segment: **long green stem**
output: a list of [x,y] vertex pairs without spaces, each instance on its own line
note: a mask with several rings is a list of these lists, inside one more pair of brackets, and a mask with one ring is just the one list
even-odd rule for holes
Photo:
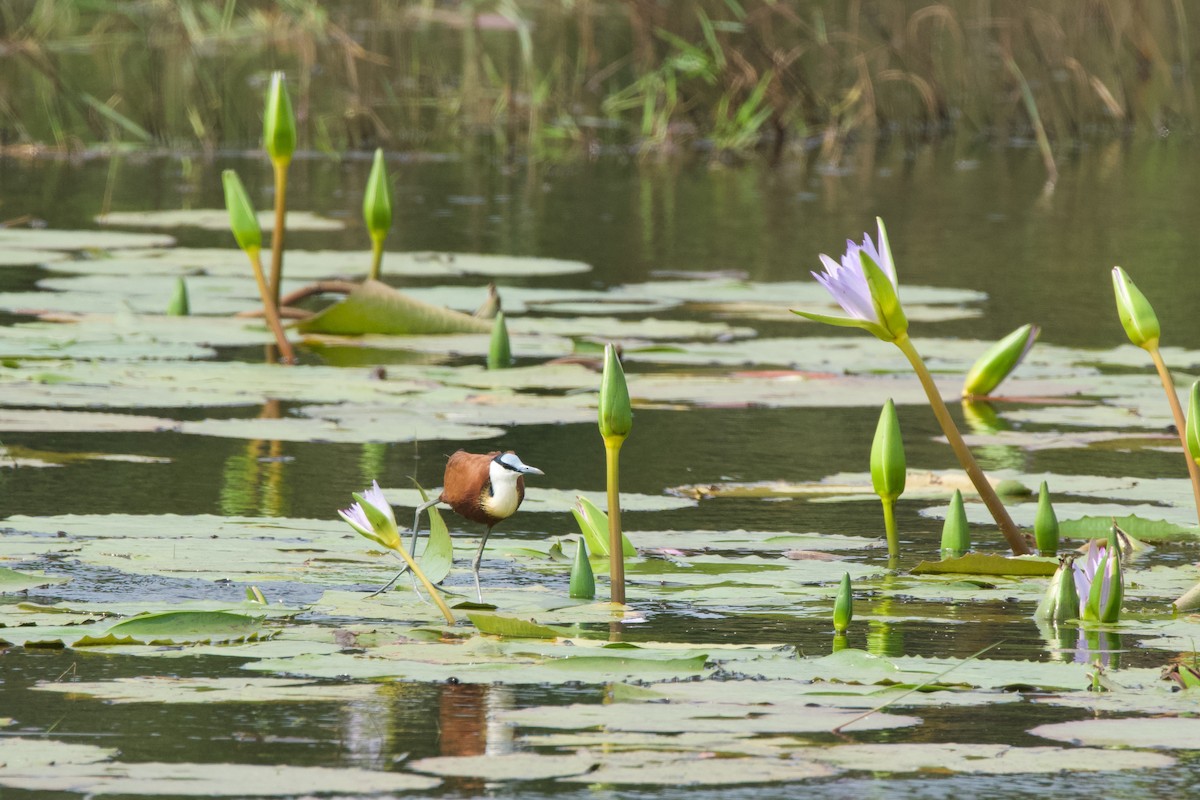
[[898,537],[895,518],[895,500],[890,498],[881,498],[882,502],[889,559],[895,559],[899,557],[899,552]]
[[422,583],[443,614],[448,623],[452,625],[456,624],[456,620],[449,608],[445,603],[440,594],[403,546],[394,549],[405,561],[412,572]]
[[295,353],[282,327],[276,305],[272,301],[270,290],[265,277],[259,248],[246,251],[250,259],[264,308],[264,316],[276,339],[283,362],[287,364],[295,363]]
[[605,438],[609,536],[610,576],[611,602],[625,604],[624,553],[620,516],[619,491],[619,452],[623,439]]
[[1192,485],[1198,515],[1200,519],[1200,469],[1190,454],[1187,442],[1187,422],[1172,379],[1158,348],[1154,348],[1150,353],[1165,389],[1175,422],[1178,434],[1180,438]]
[[384,242],[382,238],[376,239],[373,236],[372,243],[372,261],[369,274],[369,280],[379,280],[381,269]]
[[288,161],[274,161],[275,196],[274,201],[274,227],[273,231],[271,269],[269,286],[274,307],[278,310],[281,291],[285,226],[287,177]]
[[971,481],[996,522],[1014,554],[1021,555],[1031,553],[1020,530],[1015,524],[963,440],[924,362],[906,334],[894,342],[908,359],[924,388],[933,411],[947,439]]

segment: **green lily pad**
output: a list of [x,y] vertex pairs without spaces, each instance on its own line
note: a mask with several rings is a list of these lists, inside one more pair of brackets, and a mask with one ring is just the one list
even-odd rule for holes
[[113,642],[165,645],[201,642],[209,643],[253,640],[271,634],[263,628],[263,618],[221,611],[190,611],[172,611],[147,614],[116,623],[107,629],[102,637],[91,637],[76,644],[103,644]]
[[21,572],[0,566],[0,594],[25,592],[36,588],[67,583],[71,579],[63,577],[48,576],[41,572]]
[[554,639],[562,635],[555,629],[526,620],[504,615],[478,612],[466,614],[469,619],[482,633],[513,638]]
[[16,228],[0,229],[0,248],[61,251],[110,250],[136,248],[169,247],[176,241],[171,237],[159,234],[144,234],[94,230],[66,230],[47,228],[36,229]]
[[1042,725],[1028,731],[1034,735],[1082,746],[1196,750],[1200,748],[1200,718],[1156,717],[1152,718],[1088,719]]
[[418,301],[387,285],[377,281],[366,281],[358,286],[344,299],[298,325],[299,331],[344,334],[380,333],[394,335],[444,333],[482,333],[490,330],[491,322]]
[[[99,225],[145,228],[181,228],[190,227],[221,231],[228,230],[230,225],[229,211],[223,209],[191,209],[144,211],[111,211],[94,218]],[[310,212],[289,209],[286,216],[287,229],[291,231],[336,231],[346,228],[345,221],[322,217]],[[274,211],[263,211],[258,214],[259,225],[265,230],[271,230],[274,223]]]
[[42,737],[29,738],[0,736],[0,785],[3,785],[3,776],[12,773],[30,772],[69,765],[92,764],[109,760],[118,754],[118,750],[85,744],[63,742]]
[[1031,773],[1059,773],[1065,771],[1108,771],[1163,768],[1175,764],[1175,759],[1161,754],[1132,751],[1119,752],[1098,748],[1020,747],[999,744],[929,743],[890,743],[886,744],[854,744],[820,749],[802,748],[794,754],[843,769],[868,771],[873,773],[948,772],[967,774],[1001,775]]
[[47,250],[7,248],[0,249],[0,267],[7,266],[36,266],[63,261],[69,258],[69,254],[65,252],[52,252]]
[[944,559],[940,561],[923,561],[911,569],[911,574],[936,574],[957,573],[987,575],[1053,576],[1059,565],[1058,559],[1042,558],[1030,556],[1014,557],[972,552],[960,557]]
[[474,777],[489,781],[512,781],[545,780],[588,773],[599,764],[595,758],[585,755],[547,755],[522,752],[478,755],[431,757],[409,762],[406,766],[416,771],[446,777]]
[[1180,541],[1193,540],[1200,536],[1200,529],[1192,525],[1180,524],[1157,519],[1147,519],[1133,515],[1115,517],[1088,516],[1060,521],[1060,534],[1067,537],[1085,539],[1106,537],[1114,522],[1123,530],[1136,539],[1149,542],[1160,541]]
[[104,681],[40,682],[33,689],[96,698],[112,703],[158,703],[179,704],[291,702],[309,703],[358,701],[367,700],[379,694],[379,686],[372,684],[334,684],[271,678],[243,677],[199,678],[181,678],[170,676],[139,676]]
[[341,794],[372,796],[411,791],[426,791],[440,784],[439,779],[398,772],[379,772],[349,767],[329,768],[225,763],[149,762],[126,763],[113,762],[92,764],[56,764],[51,768],[0,768],[0,785],[29,791],[82,793],[88,796],[121,795],[208,797],[275,797]]

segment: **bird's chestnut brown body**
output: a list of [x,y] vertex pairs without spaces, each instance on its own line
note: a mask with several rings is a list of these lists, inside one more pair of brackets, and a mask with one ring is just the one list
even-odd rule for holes
[[484,454],[474,454],[458,449],[448,460],[444,476],[444,487],[439,498],[440,502],[447,504],[453,511],[468,520],[490,526],[512,515],[520,505],[524,496],[524,476],[516,476],[515,504],[511,498],[498,495],[494,492],[490,474],[492,464],[501,451],[494,451]]

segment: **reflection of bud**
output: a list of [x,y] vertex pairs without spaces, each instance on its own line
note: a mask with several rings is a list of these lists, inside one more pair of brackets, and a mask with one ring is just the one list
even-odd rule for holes
[[611,440],[622,441],[629,433],[632,427],[632,414],[629,394],[623,370],[614,345],[610,343],[605,347],[604,366],[599,398],[599,427],[602,437],[607,441]]
[[1148,300],[1129,278],[1123,269],[1118,266],[1113,268],[1112,275],[1118,313],[1122,325],[1132,343],[1149,351],[1156,350],[1159,344],[1160,326],[1156,315]]
[[264,117],[264,146],[271,160],[278,164],[287,164],[292,158],[296,144],[296,124],[289,97],[284,82],[284,73],[276,70],[272,74],[267,96]]
[[575,556],[570,575],[569,594],[570,598],[585,599],[595,599],[595,585],[594,574],[589,560],[585,541],[581,537],[578,542]]
[[1040,332],[1040,328],[1031,324],[1026,324],[1011,333],[992,346],[976,361],[967,374],[962,391],[963,397],[985,396],[991,393],[1016,367],[1032,347]]
[[965,554],[970,548],[970,535],[969,526],[966,516],[961,491],[956,489],[950,503],[944,524],[941,542],[941,555],[942,559],[959,557]]
[[833,622],[835,633],[844,634],[853,618],[853,600],[849,573],[844,573],[835,601],[833,612]]
[[392,224],[392,195],[390,182],[384,160],[383,151],[381,147],[375,151],[373,163],[364,193],[363,206],[364,221],[370,236],[374,242],[382,242],[386,237]]
[[1059,526],[1057,518],[1049,498],[1047,483],[1043,481],[1040,486],[1038,504],[1034,525],[1034,537],[1039,554],[1043,556],[1051,556],[1056,554],[1059,546]]
[[870,469],[874,491],[884,500],[894,500],[902,494],[905,488],[906,470],[906,459],[897,415],[893,401],[888,398],[881,412],[872,444],[870,459]]
[[231,229],[240,248],[248,252],[261,250],[262,238],[261,229],[249,198],[235,170],[228,169],[223,171],[222,176],[226,206],[230,216]]
[[1200,464],[1200,381],[1195,381],[1191,388],[1186,427],[1186,438],[1189,454],[1193,460]]
[[498,312],[495,317],[487,359],[487,369],[502,369],[510,367],[513,361],[511,353],[510,342],[503,312]]

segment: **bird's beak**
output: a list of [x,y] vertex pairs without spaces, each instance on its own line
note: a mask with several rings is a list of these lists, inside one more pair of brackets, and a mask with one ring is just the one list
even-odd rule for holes
[[527,474],[540,475],[544,475],[543,471],[535,467],[528,465],[521,464],[523,465],[519,468],[521,472]]

